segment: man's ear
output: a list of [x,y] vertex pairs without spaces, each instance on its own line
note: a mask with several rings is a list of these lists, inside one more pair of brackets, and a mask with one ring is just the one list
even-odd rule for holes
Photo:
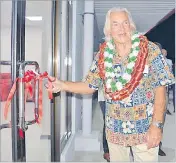
[[131,30],[132,32],[136,30],[134,26],[132,25],[130,25]]

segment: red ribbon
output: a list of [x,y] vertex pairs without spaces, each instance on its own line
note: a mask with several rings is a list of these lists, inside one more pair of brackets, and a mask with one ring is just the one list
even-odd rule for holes
[[[52,81],[49,79],[47,71],[42,74],[41,73],[38,75],[33,72],[33,71],[27,70],[29,71],[25,72],[24,78],[17,78],[14,82],[9,94],[7,98],[7,100],[5,104],[4,117],[6,121],[9,111],[9,107],[11,103],[12,97],[13,97],[16,90],[16,86],[17,82],[24,82],[25,84],[25,101],[26,103],[27,95],[29,94],[31,98],[33,95],[33,89],[32,80],[35,85],[36,81],[39,81],[39,102],[38,100],[39,106],[38,111],[39,117],[36,117],[36,114],[35,117],[38,124],[41,122],[43,113],[42,108],[42,83],[44,78],[48,79],[48,87],[49,89],[52,88]],[[51,91],[48,91],[48,95],[49,99],[53,99],[53,96]],[[19,129],[19,136],[22,138],[24,138],[22,129]]]

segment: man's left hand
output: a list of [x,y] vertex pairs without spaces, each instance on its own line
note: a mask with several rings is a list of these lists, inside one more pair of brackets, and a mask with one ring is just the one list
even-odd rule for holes
[[153,148],[158,146],[162,138],[162,129],[159,128],[153,125],[151,125],[147,133],[147,145],[148,149]]

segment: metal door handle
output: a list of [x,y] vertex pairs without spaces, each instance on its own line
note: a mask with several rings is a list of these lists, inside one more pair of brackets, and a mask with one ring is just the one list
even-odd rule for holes
[[9,125],[11,124],[3,124],[1,125],[0,126],[0,130],[3,129],[12,127]]
[[[34,102],[34,107],[35,105],[34,112],[35,116],[34,120],[28,121],[26,121],[26,125],[31,125],[37,122],[37,120],[39,117],[39,101],[38,103],[39,97],[39,80],[37,80],[35,84],[35,92],[34,99],[35,97]],[[39,75],[39,66],[37,62],[34,64],[36,64],[35,67],[35,73],[36,71]]]
[[0,65],[11,65],[11,61],[0,61]]
[[19,99],[18,97],[19,101],[19,125],[18,123],[19,128],[23,130],[27,130],[27,127],[25,125],[25,102],[24,104],[25,96],[25,91],[24,89],[25,85],[23,81],[25,70],[25,62],[23,62],[18,65],[20,65],[19,70],[19,84],[18,82],[19,90]]
[[[38,74],[39,72],[39,64],[35,61],[22,61],[24,62],[20,62],[16,63],[19,65],[19,84],[18,82],[19,90],[19,120],[18,127],[24,131],[26,131],[28,129],[28,125],[31,125],[37,122],[37,120],[39,117],[39,101],[38,103],[39,95],[39,81],[37,80],[35,84],[35,103],[35,108],[34,113],[35,111],[35,117],[34,119],[29,121],[25,121],[25,98],[24,100],[25,94],[24,88],[25,86],[23,80],[25,73],[25,69],[26,65],[33,65],[35,66],[35,70]],[[0,126],[0,130],[5,128],[9,128],[12,126],[9,124],[3,124],[1,125]],[[11,61],[0,61],[0,65],[11,65]]]
[[[29,121],[25,121],[25,107],[24,100],[25,102],[24,97],[25,97],[24,92],[24,84],[23,82],[19,82],[20,86],[19,87],[19,104],[20,102],[19,107],[19,128],[23,130],[24,131],[26,131],[28,129],[28,125],[32,125],[32,124],[36,123],[39,116],[39,111],[38,113],[39,106],[38,102],[39,92],[39,81],[36,81],[35,88],[35,117],[34,119]],[[39,73],[39,64],[35,61],[24,61],[26,62],[22,62],[20,63],[19,74],[19,78],[24,78],[25,68],[26,65],[34,65],[35,67],[36,72]]]

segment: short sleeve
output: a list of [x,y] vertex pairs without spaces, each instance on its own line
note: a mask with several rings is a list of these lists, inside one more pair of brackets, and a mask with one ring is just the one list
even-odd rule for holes
[[98,52],[95,57],[89,70],[87,75],[86,76],[83,80],[83,82],[88,83],[90,88],[97,90],[98,90],[99,86],[101,86],[102,82],[102,80],[99,75],[98,61],[99,59],[99,52]]
[[168,63],[167,63],[165,58],[164,57],[161,53],[160,49],[159,49],[154,43],[152,48],[150,51],[152,58],[151,62],[150,63],[150,71],[152,88],[155,88],[161,86],[166,86],[174,84],[175,82],[174,76],[169,67]]

